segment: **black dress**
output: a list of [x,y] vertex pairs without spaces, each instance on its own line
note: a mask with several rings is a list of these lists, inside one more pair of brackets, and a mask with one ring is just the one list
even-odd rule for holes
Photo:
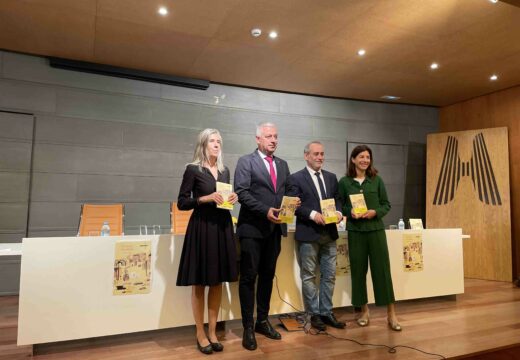
[[[230,282],[237,281],[238,276],[237,263],[237,254],[231,215],[229,210],[217,208],[215,203],[197,204],[197,199],[202,196],[208,195],[216,191],[216,181],[209,169],[193,165],[188,165],[183,176],[183,180],[180,188],[177,206],[181,210],[187,210],[194,209],[189,221],[182,250],[177,279],[177,286],[184,286],[197,285],[210,286],[217,285],[223,282]],[[218,172],[218,182],[230,183],[230,174],[227,166],[222,173]]]

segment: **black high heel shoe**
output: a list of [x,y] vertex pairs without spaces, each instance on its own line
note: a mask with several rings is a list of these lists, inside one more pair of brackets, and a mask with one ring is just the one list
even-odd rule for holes
[[218,342],[214,343],[210,341],[210,346],[211,346],[213,351],[218,352],[219,352],[223,351],[224,347],[222,343]]
[[198,341],[197,339],[197,347],[200,352],[204,354],[208,355],[213,353],[213,348],[211,343],[211,341],[209,345],[202,347]]

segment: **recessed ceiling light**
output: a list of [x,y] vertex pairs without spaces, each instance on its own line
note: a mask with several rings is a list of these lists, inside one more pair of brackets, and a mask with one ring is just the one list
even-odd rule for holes
[[365,49],[361,49],[359,50],[358,50],[357,54],[360,56],[364,56],[366,53]]
[[382,99],[391,100],[396,100],[401,99],[401,97],[389,95],[385,95],[381,96]]
[[435,62],[431,64],[430,67],[432,70],[438,69],[439,66],[437,62],[436,64]]
[[272,31],[269,33],[269,37],[273,39],[277,38],[278,37],[278,33],[276,31]]
[[164,16],[168,14],[168,11],[166,7],[161,7],[158,9],[158,13],[163,16]]
[[488,78],[492,81],[494,81],[498,80],[498,76],[495,74],[494,74]]
[[499,1],[497,0],[488,0],[492,3],[496,3]]
[[251,30],[251,34],[253,37],[257,37],[260,36],[262,32],[261,29],[257,28],[255,28]]

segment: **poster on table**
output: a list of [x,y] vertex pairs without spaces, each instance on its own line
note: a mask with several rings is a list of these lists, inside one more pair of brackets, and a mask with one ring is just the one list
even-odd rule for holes
[[151,241],[123,241],[115,243],[114,275],[113,282],[113,295],[121,295],[146,294],[150,293],[151,275]]
[[337,251],[336,262],[336,276],[340,276],[347,275],[350,271],[349,253],[347,239],[347,234],[340,234],[340,235],[336,242]]
[[404,272],[417,272],[423,270],[423,264],[422,241],[422,233],[403,233],[403,242]]

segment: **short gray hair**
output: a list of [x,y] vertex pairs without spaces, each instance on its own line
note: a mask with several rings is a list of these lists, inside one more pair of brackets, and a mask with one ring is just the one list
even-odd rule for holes
[[312,141],[305,145],[304,150],[304,154],[308,154],[310,151],[310,147],[312,144],[316,144],[323,145],[321,142],[316,140],[317,141]]
[[258,124],[257,123],[256,130],[256,136],[261,136],[262,134],[262,128],[267,127],[272,127],[276,128],[276,126],[274,123],[268,122],[263,122]]

